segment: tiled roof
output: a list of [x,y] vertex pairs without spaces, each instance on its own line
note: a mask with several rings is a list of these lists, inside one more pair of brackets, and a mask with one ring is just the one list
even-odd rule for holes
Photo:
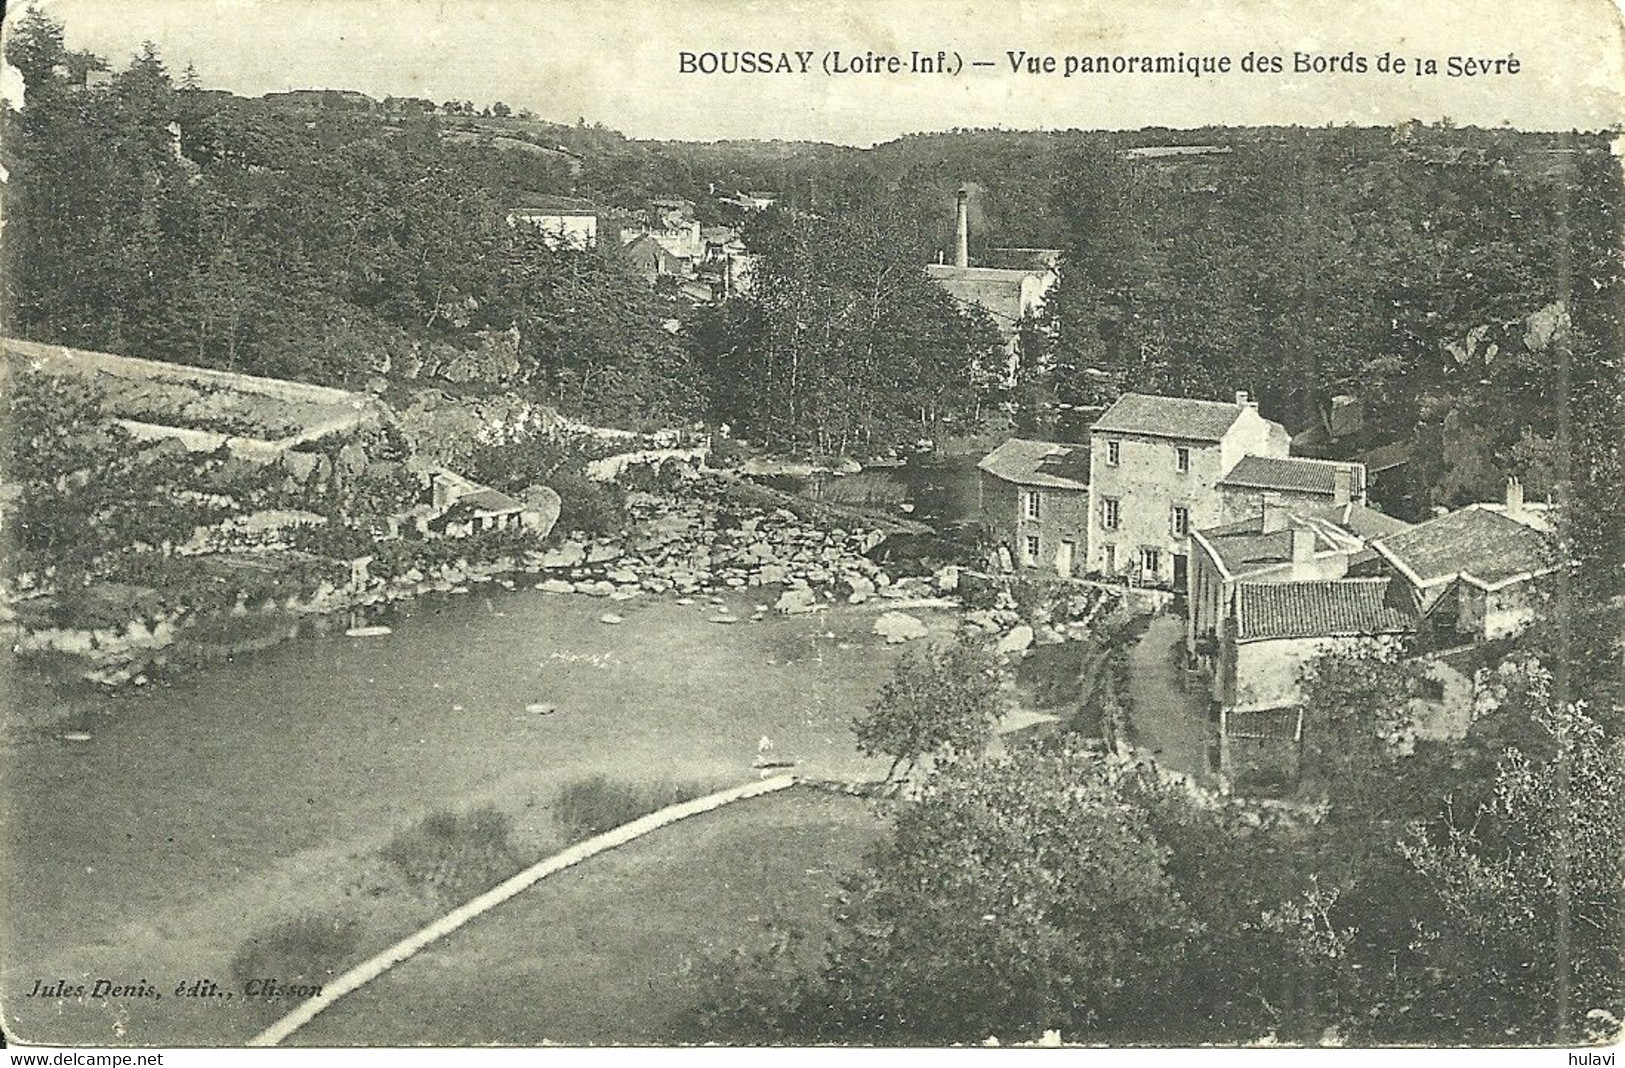
[[1204,441],[1220,441],[1244,411],[1244,407],[1238,403],[1125,393],[1097,421],[1091,429],[1096,432],[1141,434]]
[[1003,480],[1018,484],[1052,488],[1086,490],[1088,474],[1088,446],[1011,438],[995,449],[978,463],[980,469]]
[[1385,537],[1411,528],[1412,524],[1386,514],[1364,504],[1352,501],[1342,504],[1334,504],[1306,510],[1301,513],[1305,518],[1328,520],[1354,536],[1367,540]]
[[1404,633],[1413,628],[1412,616],[1388,605],[1389,579],[1369,578],[1276,583],[1240,583],[1236,588],[1235,615],[1238,641],[1292,638],[1374,635]]
[[1539,573],[1552,567],[1550,536],[1491,507],[1472,505],[1375,541],[1374,547],[1421,586],[1432,586],[1460,577],[1482,586],[1494,586],[1527,574]]
[[1286,458],[1259,456],[1243,456],[1218,484],[1223,486],[1333,495],[1335,475],[1340,469],[1350,472],[1350,491],[1358,495],[1363,488],[1363,471],[1358,464],[1302,458]]
[[1300,711],[1296,706],[1251,710],[1233,709],[1226,714],[1226,734],[1232,738],[1240,738],[1274,740],[1295,740],[1299,737]]
[[1292,528],[1310,530],[1315,536],[1314,552],[1340,551],[1350,553],[1352,561],[1361,554],[1368,539],[1408,529],[1410,525],[1354,501],[1340,505],[1325,505],[1293,510],[1285,515],[1286,528],[1266,533],[1263,514],[1196,532],[1230,576],[1244,577],[1249,573],[1287,563],[1292,559]]
[[1366,467],[1369,474],[1376,474],[1409,464],[1413,448],[1410,441],[1396,441],[1361,453],[1358,458]]
[[458,497],[453,506],[463,506],[483,512],[503,512],[521,510],[524,505],[500,491],[487,487]]

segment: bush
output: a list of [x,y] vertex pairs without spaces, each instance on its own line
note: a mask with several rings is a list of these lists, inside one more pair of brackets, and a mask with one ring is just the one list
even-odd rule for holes
[[909,499],[908,489],[896,476],[886,471],[866,471],[850,475],[819,478],[813,482],[814,497],[826,503],[874,509],[894,510]]
[[568,842],[577,842],[605,832],[665,807],[702,796],[710,789],[702,784],[668,782],[636,783],[595,775],[571,782],[561,789],[554,810],[555,818],[566,833]]
[[510,840],[511,820],[504,814],[489,806],[461,815],[450,812],[436,812],[395,837],[381,855],[397,869],[410,887],[427,891],[443,902],[456,903],[468,900],[516,871],[520,862]]
[[549,484],[561,498],[560,514],[554,529],[561,537],[577,531],[590,536],[613,535],[623,532],[627,522],[624,492],[615,484],[595,481],[577,472],[558,471],[550,477]]
[[245,941],[239,948],[231,964],[232,975],[239,985],[255,979],[271,979],[288,984],[322,985],[340,972],[359,944],[359,928],[355,920],[344,916],[308,915],[284,921]]
[[751,451],[742,441],[732,438],[716,438],[712,445],[709,458],[711,466],[722,469],[740,468],[749,457]]

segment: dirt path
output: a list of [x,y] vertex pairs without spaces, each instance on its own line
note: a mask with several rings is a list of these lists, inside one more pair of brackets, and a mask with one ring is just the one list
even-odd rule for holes
[[1208,780],[1207,761],[1208,716],[1204,696],[1198,688],[1187,691],[1180,663],[1179,645],[1184,635],[1180,618],[1163,613],[1153,618],[1148,628],[1128,653],[1129,680],[1128,687],[1130,739],[1135,748],[1170,772],[1190,776],[1200,783]]

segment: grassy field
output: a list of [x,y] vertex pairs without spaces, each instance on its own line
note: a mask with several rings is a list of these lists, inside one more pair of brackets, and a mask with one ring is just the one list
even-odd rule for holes
[[883,832],[885,826],[872,802],[800,787],[713,812],[660,831],[546,880],[334,1006],[295,1036],[290,1045],[664,1044],[696,1040],[690,1022],[705,993],[706,960],[768,944],[775,928],[798,926],[820,931],[827,925],[839,878]]

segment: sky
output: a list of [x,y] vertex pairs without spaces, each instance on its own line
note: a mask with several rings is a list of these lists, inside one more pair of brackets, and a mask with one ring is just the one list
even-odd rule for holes
[[[175,73],[192,63],[204,85],[253,95],[292,88],[349,88],[370,94],[504,102],[554,121],[595,121],[639,138],[820,140],[865,146],[907,133],[969,127],[1032,129],[1323,123],[1391,124],[1409,118],[1535,129],[1597,129],[1625,124],[1625,39],[1616,0],[1361,0],[840,0],[37,0],[42,10],[66,24],[68,45],[106,55],[120,68],[145,38],[153,40]],[[1066,56],[1180,54],[1230,58],[1226,74],[1064,74]],[[766,75],[682,73],[682,52],[813,52],[810,72]],[[942,50],[966,64],[958,74],[825,72],[827,53],[908,55],[915,50],[932,57]],[[1364,58],[1366,73],[1293,73],[1293,53]],[[1518,60],[1518,73],[1450,77],[1450,56]],[[1055,57],[1055,73],[1011,73],[1007,52]],[[1281,57],[1281,73],[1241,71],[1247,54]],[[1376,70],[1383,53],[1407,59],[1403,74]],[[1417,57],[1435,59],[1439,74],[1414,74]],[[16,81],[10,69],[0,87],[15,101]]]

